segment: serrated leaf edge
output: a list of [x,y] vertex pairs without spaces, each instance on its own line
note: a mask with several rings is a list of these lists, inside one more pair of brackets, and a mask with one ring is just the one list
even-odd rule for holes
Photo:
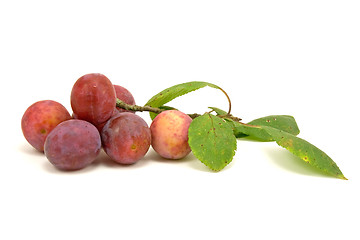
[[[163,90],[152,97],[145,105],[145,106],[156,107],[160,107],[176,98],[183,96],[187,94],[195,91],[205,87],[207,86],[210,87],[217,89],[221,89],[220,87],[214,84],[202,81],[192,81],[183,83],[175,85],[174,85]],[[185,91],[174,97],[170,97],[169,100],[166,101],[161,104],[155,104],[154,106],[153,102],[159,98],[159,97],[164,95],[165,94],[170,91],[170,89],[178,87],[184,85],[191,85],[194,84],[203,84],[203,85],[193,89],[189,91]],[[150,118],[153,119],[154,119],[157,114],[153,113],[150,112]]]
[[[229,160],[227,160],[224,162],[225,164],[223,167],[218,169],[214,168],[205,161],[197,156],[197,151],[195,150],[191,147],[192,143],[192,139],[189,138],[189,145],[195,157],[200,161],[206,166],[212,170],[213,171],[218,172],[225,168],[227,166],[231,163],[236,153],[237,147],[237,141],[234,135],[231,136],[234,136],[234,141],[235,145],[233,150],[231,152],[231,156]],[[207,113],[211,119],[211,117],[215,117],[217,116],[212,115],[208,113]],[[224,122],[222,123],[228,124],[224,119],[218,118],[220,119]],[[230,128],[231,130],[231,126],[230,125],[226,125]],[[214,128],[214,124],[212,124],[213,126]]]
[[[281,130],[274,128],[266,126],[262,126],[265,131],[269,134],[274,137],[275,142],[281,147],[287,150],[293,154],[295,156],[306,162],[312,164],[310,165],[314,167],[329,175],[339,178],[339,179],[348,180],[343,174],[340,169],[335,162],[335,161],[332,160],[330,156],[329,156],[323,151],[311,143],[301,138]],[[303,157],[302,157],[292,149],[287,144],[281,143],[280,142],[284,137],[283,135],[280,140],[272,134],[266,129],[268,128],[273,129],[280,132],[281,134],[285,135],[289,135],[294,138],[299,139],[305,142],[318,151],[330,160],[330,166],[335,169],[336,174],[335,175],[326,169],[319,168],[317,164],[313,164],[315,163],[309,161],[307,156]]]
[[[162,105],[171,101],[178,97],[185,95],[194,91],[198,90],[207,86],[217,89],[220,89],[220,87],[214,84],[206,82],[200,81],[192,81],[183,83],[175,85],[174,85],[163,90],[157,94],[152,97],[145,105],[145,106],[158,107],[162,106]],[[151,105],[151,102],[156,100],[158,98],[158,94],[160,97],[163,93],[164,94],[170,90],[170,89],[183,85],[200,84],[198,83],[203,83],[204,85],[186,92],[182,93],[179,95],[173,98],[172,98],[168,101],[161,104],[160,106],[156,105]]]

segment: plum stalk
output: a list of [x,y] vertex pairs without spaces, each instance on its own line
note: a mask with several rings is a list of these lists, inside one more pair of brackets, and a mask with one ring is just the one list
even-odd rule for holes
[[[152,112],[158,114],[162,112],[168,110],[155,107],[145,106],[134,105],[128,104],[124,102],[117,98],[116,103],[116,107],[131,111],[138,112],[145,112],[143,111]],[[229,98],[227,94],[223,91],[226,95],[229,101],[229,110],[227,114],[221,115],[218,117],[225,118],[229,118],[233,120],[238,122],[242,120],[241,119],[230,114],[231,108],[231,103]],[[188,115],[193,119],[197,117],[201,116],[201,114],[193,113],[195,114],[186,114]]]

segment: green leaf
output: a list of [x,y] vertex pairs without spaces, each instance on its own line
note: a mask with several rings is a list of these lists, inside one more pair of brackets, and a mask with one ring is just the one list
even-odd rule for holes
[[[300,131],[294,118],[294,117],[287,115],[271,115],[256,119],[246,124],[232,121],[231,119],[225,118],[233,128],[235,136],[239,138],[250,136],[257,140],[264,141],[274,141],[273,137],[260,126],[267,126],[282,130],[294,135],[299,135]],[[218,108],[214,107],[208,107],[216,112],[218,116],[223,116],[227,114],[227,112]]]
[[275,139],[266,131],[261,126],[266,126],[270,127],[284,131],[293,135],[298,135],[300,132],[295,120],[292,116],[284,115],[273,115],[257,119],[256,119],[246,124],[243,123],[233,122],[234,135],[238,138],[249,136],[261,141],[274,141]]
[[[287,120],[292,129],[288,128],[286,124],[282,124],[287,121],[280,121],[272,126],[270,122],[266,121],[266,119],[273,119],[275,116],[271,116],[252,121],[251,123],[264,124],[264,119],[268,126],[262,125],[253,125],[236,122],[228,120],[232,125],[235,136],[239,137],[245,136],[249,136],[262,141],[276,141],[278,145],[283,147],[309,164],[332,176],[342,179],[346,179],[336,164],[328,155],[318,148],[310,143],[294,135],[298,133],[296,122],[291,120],[294,118],[290,117]],[[279,120],[279,115],[275,117]]]
[[250,125],[267,126],[282,130],[294,135],[299,135],[300,131],[295,120],[293,116],[285,115],[272,115],[265,117],[256,119],[248,123]]
[[[216,85],[210,83],[197,81],[192,81],[194,82],[189,82],[176,85],[173,86],[166,89],[155,95],[145,104],[146,106],[155,107],[159,107],[164,105],[165,104],[178,97],[188,93],[199,89],[208,86],[217,89],[222,89]],[[152,119],[154,119],[157,114],[153,113],[150,113],[151,120]]]
[[261,141],[273,141],[275,140],[262,126],[252,125],[236,122],[235,122],[231,120],[230,121],[233,127],[233,132],[236,138],[240,138],[249,136],[256,140]]
[[271,135],[278,145],[288,150],[292,153],[311,165],[330,175],[338,178],[348,180],[344,176],[339,168],[333,160],[325,153],[321,150],[310,143],[306,141],[287,132],[281,130],[266,126],[262,126],[262,130],[263,129]]
[[217,113],[217,115],[226,115],[227,113],[227,112],[218,108],[214,107],[208,107]]
[[[236,138],[240,138],[250,136],[255,139],[259,141],[274,141],[273,137],[266,131],[260,126],[255,125],[251,125],[239,122],[233,121],[232,119],[228,118],[224,118],[224,120],[226,120],[233,130],[233,134],[234,134]],[[228,113],[220,109],[213,107],[208,107],[213,110],[219,115],[225,115]]]
[[211,169],[215,171],[219,171],[231,162],[235,153],[237,143],[231,127],[228,123],[221,118],[208,113],[194,119],[190,125],[188,134],[189,138],[189,144],[192,151],[195,156],[203,163]]

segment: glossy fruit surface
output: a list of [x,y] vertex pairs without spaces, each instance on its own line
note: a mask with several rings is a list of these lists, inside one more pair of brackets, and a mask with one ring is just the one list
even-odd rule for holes
[[87,74],[79,78],[75,83],[72,89],[71,94],[71,106],[73,110],[74,114],[78,119],[85,120],[96,125],[102,124],[108,120],[112,115],[114,109],[116,105],[116,97],[114,88],[111,82],[105,75],[96,73],[90,73],[92,74]]
[[123,112],[125,113],[120,113],[108,121],[103,128],[101,135],[104,149],[106,153],[110,156],[110,158],[116,162],[123,164],[132,164],[144,157],[148,150],[150,146],[151,142],[151,137],[150,130],[146,122],[142,118],[137,115],[127,112]]

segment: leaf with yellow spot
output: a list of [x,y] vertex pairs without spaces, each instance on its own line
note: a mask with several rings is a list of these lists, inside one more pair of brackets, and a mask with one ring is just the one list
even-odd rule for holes
[[287,132],[281,130],[266,126],[261,126],[261,128],[267,132],[275,140],[278,145],[283,147],[288,150],[292,153],[311,165],[332,176],[342,179],[347,180],[347,179],[343,174],[337,165],[328,155],[318,148],[310,143]]

